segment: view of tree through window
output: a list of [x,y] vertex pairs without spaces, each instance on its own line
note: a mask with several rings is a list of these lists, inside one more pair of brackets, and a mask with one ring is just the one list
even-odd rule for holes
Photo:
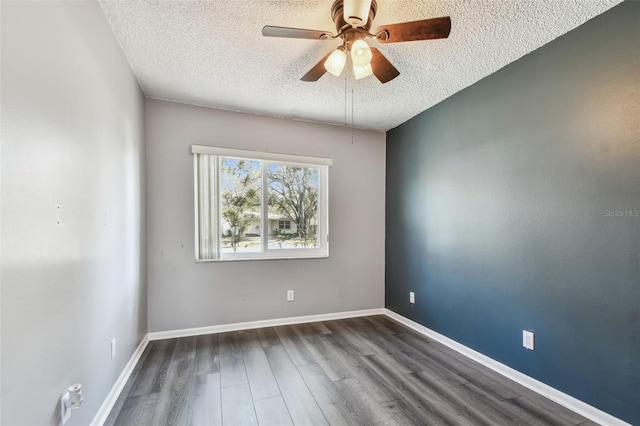
[[[268,218],[267,222],[268,248],[273,249],[317,248],[319,180],[319,169],[307,167],[294,167],[276,164],[267,164],[268,192]],[[222,157],[220,161],[220,193],[222,226],[220,227],[222,252],[261,252],[263,224],[261,213],[261,161],[228,158]]]
[[222,157],[220,163],[220,191],[222,224],[220,228],[221,236],[221,251],[238,251],[249,252],[261,250],[260,225],[261,165],[259,161],[233,159]]
[[[273,164],[269,164],[268,169],[268,199],[269,223],[273,217],[275,226],[271,227],[273,238],[269,238],[269,248],[277,249],[284,248],[317,247],[317,236],[319,185],[319,169],[307,167],[295,167]],[[276,226],[281,223],[285,226]]]

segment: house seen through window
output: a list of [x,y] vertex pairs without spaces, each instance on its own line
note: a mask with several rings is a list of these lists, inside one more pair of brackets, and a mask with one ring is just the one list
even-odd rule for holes
[[327,177],[330,160],[268,153],[259,153],[208,147],[193,146],[195,174],[196,216],[196,260],[309,257],[323,257],[328,255],[327,240],[328,221],[327,214]]

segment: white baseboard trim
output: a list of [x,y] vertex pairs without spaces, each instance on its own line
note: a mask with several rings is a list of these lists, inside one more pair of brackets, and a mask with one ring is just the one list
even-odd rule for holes
[[210,326],[194,328],[173,330],[149,333],[149,340],[158,340],[181,337],[204,335],[225,332],[260,328],[323,321],[374,315],[384,315],[387,310],[383,308],[361,310],[323,314],[293,317],[254,321]]
[[414,330],[436,341],[445,345],[467,357],[551,400],[601,425],[614,426],[631,426],[631,425],[609,414],[522,373],[434,331],[388,309],[385,309],[385,314],[389,317]]
[[134,352],[120,375],[91,423],[91,426],[102,426],[107,419],[121,392],[149,342],[149,334],[146,334]]

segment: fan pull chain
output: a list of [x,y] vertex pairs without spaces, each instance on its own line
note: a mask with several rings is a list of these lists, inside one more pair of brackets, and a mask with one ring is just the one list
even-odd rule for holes
[[351,124],[352,133],[351,137],[352,141],[351,142],[353,146],[354,140],[354,91],[352,87],[351,100],[352,105]]
[[344,83],[345,83],[344,90],[344,125],[346,128],[347,122],[347,81],[345,76]]

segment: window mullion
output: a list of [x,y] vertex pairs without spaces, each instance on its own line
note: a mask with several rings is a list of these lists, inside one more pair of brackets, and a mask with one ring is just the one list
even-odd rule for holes
[[318,212],[318,222],[317,237],[319,241],[318,247],[325,251],[328,243],[328,190],[328,174],[326,168],[320,168],[320,182],[319,189]]
[[261,201],[261,223],[262,231],[261,235],[262,237],[261,241],[262,253],[266,253],[268,250],[269,226],[268,209],[268,165],[265,161],[261,161],[261,176],[262,180]]

